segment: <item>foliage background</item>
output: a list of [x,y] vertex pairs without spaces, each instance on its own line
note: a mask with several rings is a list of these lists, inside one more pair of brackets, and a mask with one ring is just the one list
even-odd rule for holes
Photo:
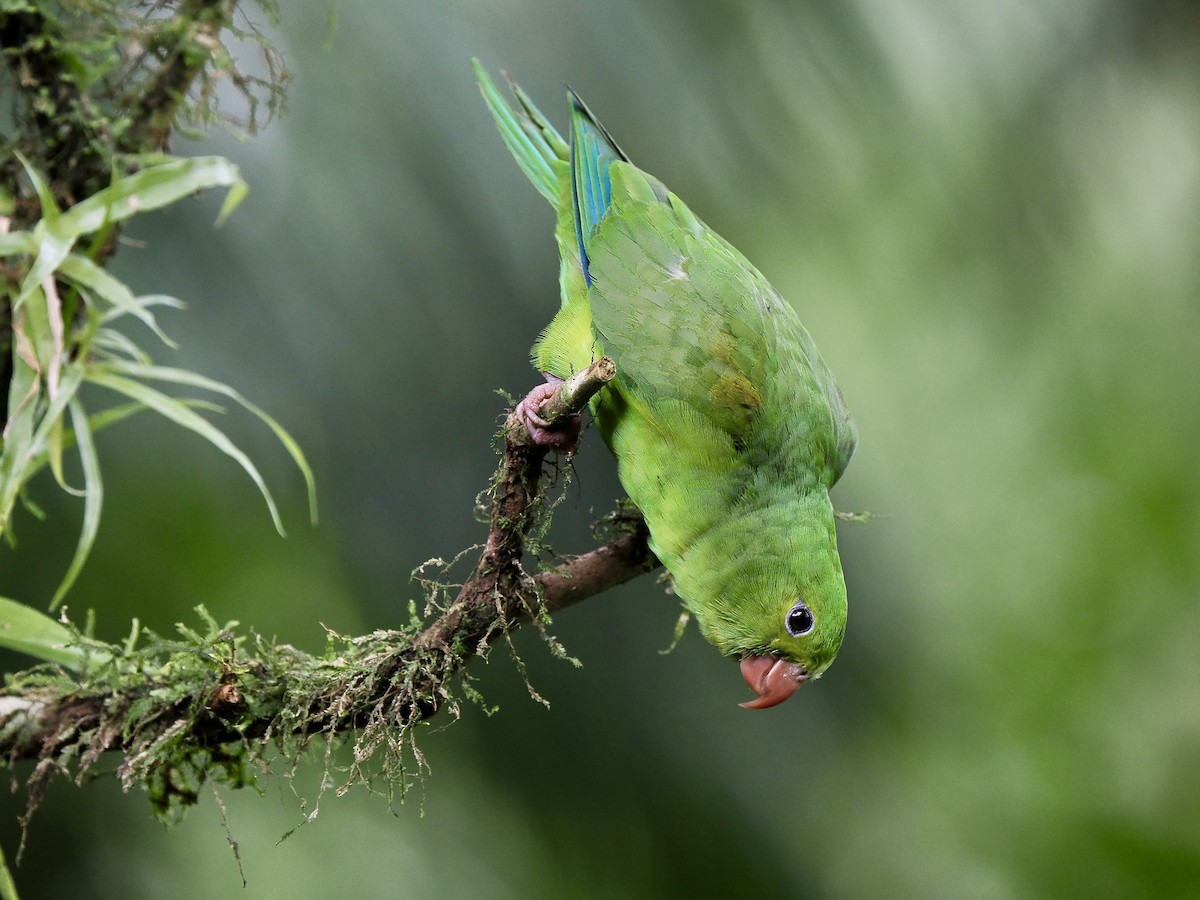
[[[531,701],[505,652],[473,668],[498,715],[472,709],[448,732],[435,720],[421,743],[433,772],[397,814],[365,790],[323,800],[317,820],[277,843],[307,812],[284,780],[223,798],[254,898],[331,896],[672,896],[770,892],[790,896],[1173,896],[1200,882],[1200,478],[1193,456],[1200,433],[1200,16],[1192,3],[1017,0],[985,4],[853,0],[849,2],[404,2],[386,5],[290,3],[280,40],[295,74],[289,115],[250,143],[219,135],[202,146],[238,161],[253,191],[231,221],[214,232],[215,197],[134,224],[115,269],[136,291],[168,291],[190,302],[190,313],[162,318],[182,349],[157,359],[222,377],[270,411],[301,441],[319,474],[323,523],[307,529],[302,485],[270,434],[246,416],[228,423],[290,507],[290,540],[280,543],[254,489],[227,458],[147,416],[98,436],[108,498],[98,544],[69,601],[74,615],[94,607],[104,637],[120,638],[133,615],[165,632],[196,604],[310,650],[322,646],[322,624],[351,633],[405,622],[411,568],[482,538],[471,504],[491,473],[499,387],[518,394],[534,382],[525,351],[557,303],[550,213],[507,156],[472,85],[469,56],[509,69],[556,119],[565,81],[577,88],[638,164],[663,178],[796,303],[840,380],[863,437],[835,503],[888,516],[840,532],[853,612],[845,647],[830,675],[775,712],[749,715],[734,706],[746,693],[735,669],[691,631],[675,654],[664,656],[678,608],[649,578],[562,614],[553,628],[584,668],[553,660],[531,633],[516,641],[550,710]],[[58,784],[36,816],[18,879],[25,897],[226,897],[241,883],[211,798],[169,832],[107,778],[80,790]],[[74,546],[80,509],[46,486],[47,523],[19,519],[19,552],[0,547],[0,595],[49,598]],[[587,526],[620,494],[608,459],[592,435],[555,528],[564,553],[588,547]],[[0,800],[0,838],[11,855],[22,797]],[[323,762],[315,757],[294,788],[315,798]]]

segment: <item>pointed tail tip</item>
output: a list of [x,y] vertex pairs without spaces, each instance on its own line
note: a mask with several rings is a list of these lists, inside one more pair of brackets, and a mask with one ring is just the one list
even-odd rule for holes
[[584,114],[587,118],[595,120],[578,94],[570,84],[566,84],[568,103],[572,110],[577,110]]
[[594,132],[599,139],[599,143],[605,147],[611,156],[622,161],[629,162],[629,157],[620,147],[607,129],[598,119],[574,89],[566,84],[572,131],[575,131],[580,121],[584,123]]

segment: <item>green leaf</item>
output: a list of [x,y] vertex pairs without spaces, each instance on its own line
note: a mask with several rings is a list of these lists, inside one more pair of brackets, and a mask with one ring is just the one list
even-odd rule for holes
[[38,244],[32,233],[25,231],[17,231],[0,234],[0,256],[6,256],[22,254],[32,255],[37,252]]
[[146,168],[116,181],[109,187],[80,202],[61,215],[57,227],[62,232],[76,237],[96,231],[108,223],[123,221],[138,213],[163,207],[198,191],[214,187],[228,187],[229,191],[218,218],[218,224],[224,221],[249,190],[235,165],[223,157],[207,156],[173,160]]
[[63,491],[77,497],[84,496],[85,491],[71,486],[66,480],[62,462],[65,445],[64,431],[61,418],[50,421],[50,428],[47,434],[47,441],[46,456],[53,476],[56,482]]
[[3,855],[3,851],[0,847],[0,900],[19,900],[19,898],[16,887]]
[[[105,409],[89,417],[89,428],[92,435],[105,428],[137,413],[146,411],[147,407],[139,402],[130,402]],[[48,464],[47,453],[44,451],[33,455],[25,472],[25,478],[27,482],[39,471]],[[192,409],[202,409],[223,414],[224,409],[218,405],[207,401],[196,399],[186,399],[179,401]],[[69,449],[77,443],[72,431],[66,431],[63,436],[63,450]],[[29,499],[23,498],[27,504]]]
[[34,263],[26,273],[17,296],[13,300],[12,308],[14,313],[42,282],[54,273],[73,245],[75,238],[58,227],[62,217],[60,210],[48,185],[20,152],[15,152],[38,195],[42,216],[32,234],[37,256]]
[[114,329],[102,328],[96,334],[93,343],[93,351],[106,358],[123,358],[148,364],[151,358],[131,339],[121,332]]
[[44,451],[48,444],[52,431],[65,412],[68,404],[77,392],[84,378],[84,368],[73,363],[65,367],[56,393],[38,420],[38,425],[32,439],[30,457]]
[[[134,297],[134,303],[145,309],[155,306],[164,306],[172,309],[181,310],[186,309],[187,304],[182,300],[173,296],[164,294],[149,294]],[[106,321],[110,318],[115,318],[116,314],[111,313],[106,317]]]
[[163,381],[190,386],[220,394],[229,398],[252,414],[269,427],[292,458],[305,480],[308,494],[311,521],[314,525],[318,522],[315,478],[303,452],[295,440],[273,417],[226,384],[196,373],[176,368],[115,361],[105,366],[110,370],[138,379]]
[[45,614],[26,605],[5,597],[0,597],[0,646],[38,658],[77,671],[83,668],[87,660],[100,661],[102,655],[89,652],[74,644],[75,638],[72,632],[60,623]]
[[40,283],[36,283],[26,297],[29,301],[21,311],[23,318],[22,326],[34,358],[26,361],[36,365],[39,375],[44,379],[46,375],[46,367],[53,354],[53,336],[51,331],[50,316]]
[[190,409],[186,403],[132,379],[126,378],[106,370],[117,363],[107,363],[89,367],[87,379],[91,383],[108,388],[140,402],[167,418],[203,437],[224,453],[239,463],[260,490],[277,531],[282,536],[286,536],[276,505],[264,480],[252,461],[219,429]]
[[98,458],[93,441],[88,419],[77,397],[73,397],[70,402],[72,426],[78,449],[84,477],[84,510],[83,521],[75,553],[70,565],[48,607],[53,611],[60,604],[80,573],[92,549],[98,530],[103,499],[103,488]]
[[23,154],[18,151],[13,151],[21,163],[38,197],[41,210],[41,219],[53,226],[57,221],[61,214],[60,210],[51,190],[41,175],[29,162]]
[[26,300],[41,284],[45,279],[52,277],[70,251],[74,243],[72,239],[66,237],[47,227],[44,219],[34,230],[34,238],[37,245],[37,256],[34,263],[23,278],[19,292],[13,302],[13,311],[18,310]]
[[6,530],[13,505],[24,483],[24,477],[29,458],[33,450],[33,442],[38,413],[36,400],[39,392],[40,374],[36,367],[36,356],[24,328],[25,315],[14,317],[12,360],[12,370],[8,402],[9,417],[2,432],[3,449],[0,453],[0,534]]
[[[56,425],[82,382],[83,370],[76,363],[66,366],[56,394],[44,411],[37,410],[38,404],[29,400],[23,402],[15,399],[19,391],[36,393],[37,372],[25,363],[23,354],[14,353],[15,363],[10,400],[10,408],[20,403],[18,410],[10,419],[5,431],[3,452],[0,456],[0,533],[6,528],[16,498],[32,473],[49,459],[54,450],[51,443]],[[21,333],[18,327],[17,336],[21,341]]]
[[73,283],[90,291],[97,297],[108,302],[113,309],[104,313],[103,320],[108,321],[122,314],[131,314],[140,320],[172,349],[177,345],[160,329],[153,315],[146,308],[153,304],[165,305],[160,295],[156,295],[153,302],[139,301],[125,284],[87,258],[77,254],[70,254],[61,261],[60,273]]

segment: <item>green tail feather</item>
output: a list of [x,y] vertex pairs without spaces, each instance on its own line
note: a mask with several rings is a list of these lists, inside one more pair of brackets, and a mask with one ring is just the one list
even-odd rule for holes
[[553,205],[557,206],[559,199],[559,186],[554,164],[568,159],[568,145],[549,121],[518,86],[510,80],[509,84],[519,104],[520,110],[514,110],[503,97],[477,58],[472,63],[481,92],[505,142],[522,170],[542,195]]
[[522,170],[542,195],[557,208],[561,200],[557,167],[567,160],[570,164],[575,233],[586,284],[591,284],[585,240],[610,206],[612,193],[610,170],[613,161],[629,159],[574,92],[569,90],[571,142],[570,146],[523,90],[509,78],[509,85],[517,101],[516,109],[508,103],[477,58],[472,63],[481,92],[505,143]]

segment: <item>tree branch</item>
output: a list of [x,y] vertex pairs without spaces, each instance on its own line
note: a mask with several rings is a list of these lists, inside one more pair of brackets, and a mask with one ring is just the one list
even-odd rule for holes
[[[503,458],[492,493],[489,533],[474,571],[442,614],[426,626],[337,640],[337,651],[320,658],[258,639],[249,655],[229,629],[214,627],[187,646],[159,647],[133,652],[97,645],[100,662],[78,679],[47,667],[9,677],[7,691],[0,696],[0,760],[37,759],[28,787],[33,806],[53,774],[69,774],[81,780],[102,753],[116,750],[124,755],[117,773],[127,788],[137,783],[147,787],[161,812],[195,801],[199,784],[212,775],[245,777],[247,758],[263,758],[270,744],[299,752],[311,737],[355,731],[355,769],[382,750],[384,774],[395,775],[411,727],[449,704],[458,706],[449,684],[472,658],[486,653],[493,638],[545,613],[562,610],[658,567],[641,519],[625,519],[629,534],[532,576],[521,565],[528,535],[546,498],[541,485],[546,448],[535,445],[521,422],[511,413],[505,426]],[[578,413],[616,373],[610,360],[603,359],[568,381],[539,411],[552,424]]]
[[[347,738],[355,744],[349,780],[369,780],[373,763],[399,791],[407,784],[406,756],[414,724],[473,695],[465,666],[515,627],[584,600],[657,567],[641,520],[619,519],[625,530],[610,543],[533,575],[521,566],[529,539],[549,521],[542,475],[547,449],[536,445],[514,414],[505,425],[502,463],[492,486],[489,532],[473,574],[433,621],[357,637],[331,635],[326,653],[314,655],[218,624],[201,609],[202,631],[181,628],[182,639],[132,638],[124,648],[77,636],[91,656],[81,673],[50,665],[6,675],[0,695],[0,762],[36,761],[27,783],[31,814],[47,784],[57,774],[84,780],[103,753],[120,753],[117,775],[126,787],[145,787],[157,811],[168,815],[196,801],[201,784],[212,776],[241,787],[277,753],[294,762],[310,740]],[[4,150],[19,149],[64,208],[90,196],[164,147],[175,120],[206,121],[214,112],[213,78],[227,74],[245,95],[257,84],[276,99],[285,73],[273,71],[269,84],[239,77],[220,37],[229,28],[238,0],[176,0],[162,17],[146,18],[115,3],[92,4],[86,16],[60,17],[19,4],[0,13],[0,88],[11,83],[18,98],[10,135],[0,135]],[[552,424],[579,413],[615,374],[612,361],[603,358],[563,384],[538,412]],[[21,180],[22,163],[11,153],[0,161],[0,200],[11,201],[11,226],[29,228],[42,216],[39,199]],[[13,346],[10,298],[24,271],[0,271],[9,290],[0,293],[0,396],[8,396]],[[97,234],[88,255],[103,266],[116,246],[114,230]],[[119,65],[95,35],[111,33],[119,50]],[[436,585],[429,606],[447,595]]]

